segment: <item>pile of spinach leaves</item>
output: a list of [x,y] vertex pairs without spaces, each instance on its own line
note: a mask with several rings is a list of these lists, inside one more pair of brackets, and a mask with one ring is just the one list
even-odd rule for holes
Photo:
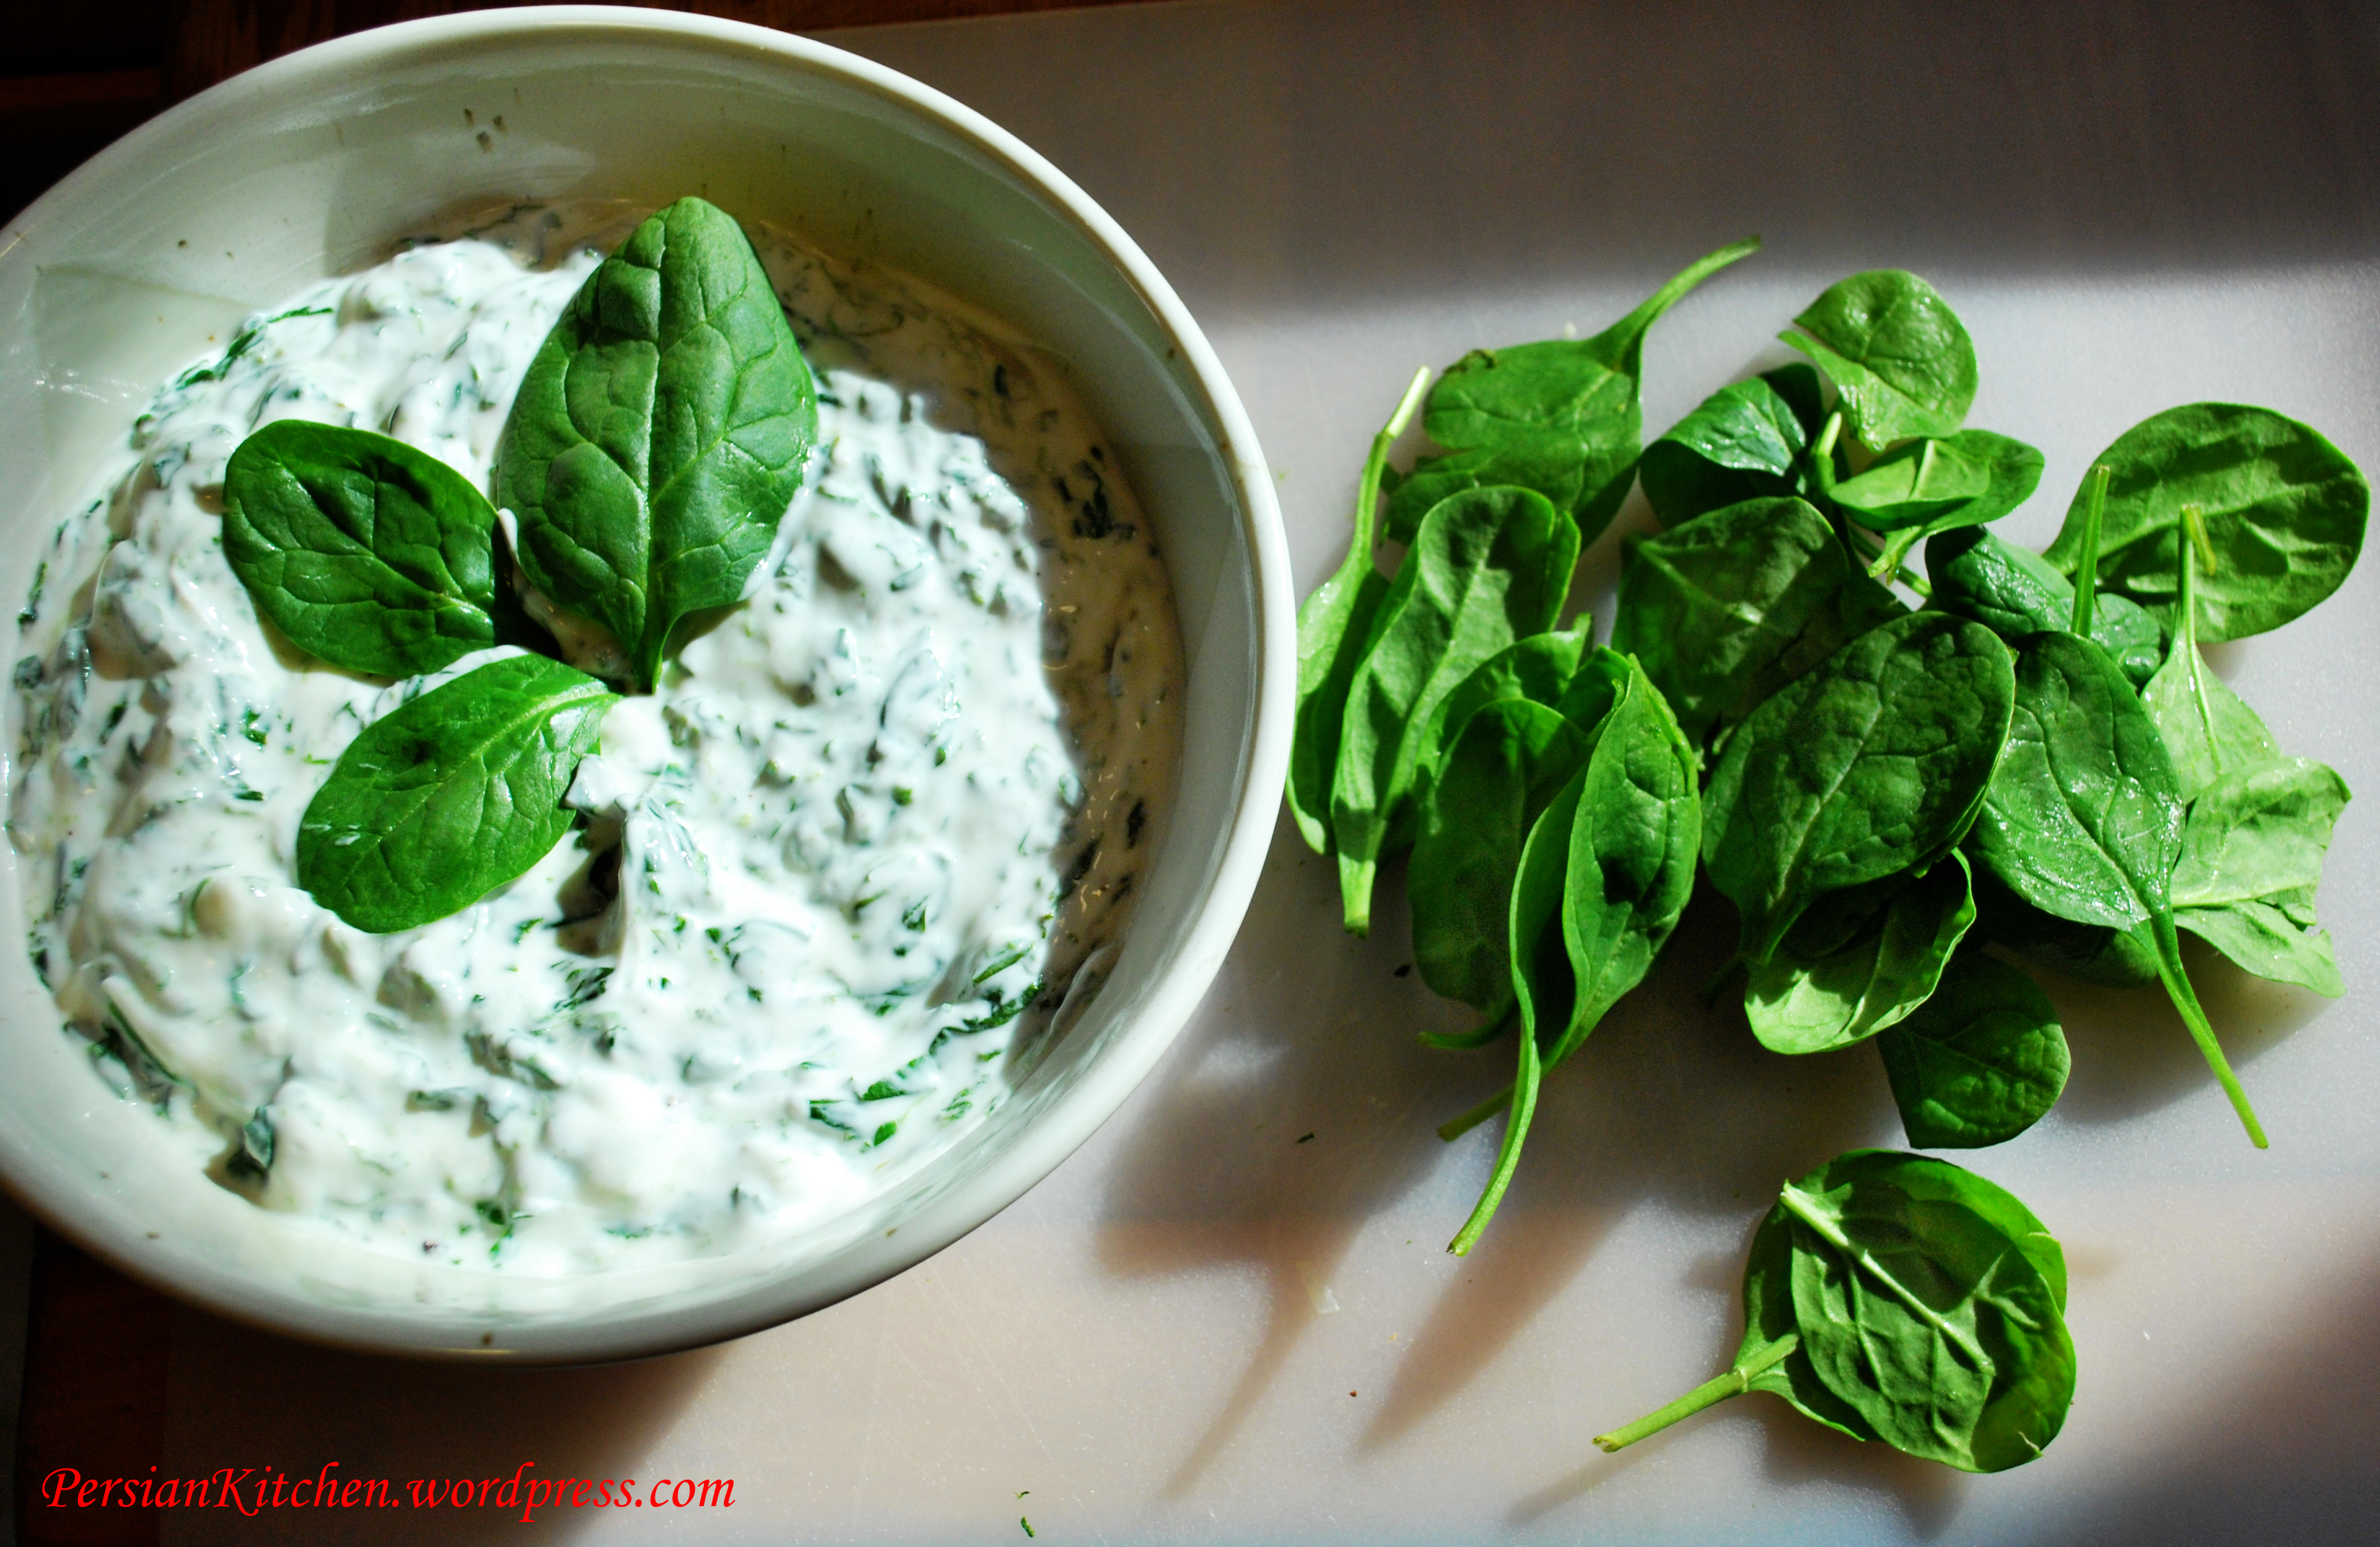
[[[729,214],[690,197],[652,214],[588,277],[534,357],[503,429],[493,502],[448,465],[398,441],[363,429],[284,419],[255,431],[232,454],[225,483],[225,553],[263,618],[298,647],[334,668],[378,679],[419,678],[480,648],[513,644],[533,653],[497,660],[407,699],[351,743],[300,819],[298,881],[346,924],[378,934],[412,928],[459,911],[533,867],[573,826],[563,799],[617,695],[602,680],[561,662],[554,637],[528,615],[510,572],[617,644],[628,690],[651,692],[674,631],[694,613],[736,604],[798,488],[817,432],[816,387],[750,241]],[[496,502],[517,521],[517,547],[504,539]]]
[[[1973,342],[1944,296],[1913,273],[1876,270],[1829,286],[1779,336],[1805,358],[1722,388],[1641,451],[1637,390],[1651,320],[1753,242],[1712,253],[1597,339],[1473,353],[1439,380],[1422,422],[1446,451],[1399,477],[1387,460],[1427,380],[1418,375],[1365,466],[1348,558],[1300,613],[1301,683],[1290,803],[1307,842],[1338,861],[1347,928],[1364,934],[1378,863],[1406,846],[1415,963],[1431,989],[1477,1009],[1475,1030],[1421,1040],[1467,1049],[1520,1033],[1513,1084],[1439,1130],[1447,1139],[1509,1109],[1490,1181],[1450,1250],[1475,1243],[1511,1180],[1543,1079],[1652,968],[1700,872],[1737,910],[1740,944],[1720,986],[1740,982],[1748,1029],[1769,1050],[1798,1056],[1874,1040],[1911,1142],[1934,1149],[1999,1144],[2036,1123],[2063,1091],[2070,1054],[2052,1003],[2020,961],[2104,983],[2162,987],[2258,1147],[2266,1140],[2191,984],[2179,937],[2192,933],[2246,972],[2337,997],[2343,985],[2313,900],[2346,787],[2331,768],[2282,753],[2262,719],[2206,668],[2198,647],[2279,627],[2337,591],[2361,552],[2371,498],[2364,476],[2316,430],[2269,409],[2203,402],[2163,412],[2120,435],[2079,477],[2058,540],[2035,554],[1989,530],[2035,494],[2048,469],[2035,448],[1964,422],[1979,384]],[[1753,1248],[1745,1348],[1730,1373],[1604,1442],[1614,1449],[1726,1396],[1761,1387],[1841,1431],[1978,1471],[2026,1461],[2058,1432],[2074,1379],[2058,1248],[2012,1197],[1942,1161],[1859,1152],[1790,1187]],[[1575,554],[1611,521],[1634,477],[1659,529],[1627,538],[1609,645],[1596,648],[1585,616],[1556,629]],[[1410,544],[1391,579],[1377,563],[1376,507],[1386,494],[1386,538]]]

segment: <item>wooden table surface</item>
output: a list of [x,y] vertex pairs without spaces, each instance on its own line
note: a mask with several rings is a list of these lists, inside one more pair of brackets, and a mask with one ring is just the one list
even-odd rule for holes
[[[79,0],[73,5],[26,6],[9,18],[10,39],[0,72],[0,139],[11,151],[0,161],[0,213],[12,216],[89,156],[174,103],[273,57],[318,42],[391,22],[495,6],[485,0]],[[151,1511],[28,1509],[42,1477],[64,1464],[93,1476],[143,1476],[164,1455],[170,1301],[118,1274],[44,1228],[36,1231],[15,1468],[16,1539],[28,1546],[154,1543],[160,1517]],[[661,6],[808,33],[841,27],[1011,14],[1122,0],[695,0]]]

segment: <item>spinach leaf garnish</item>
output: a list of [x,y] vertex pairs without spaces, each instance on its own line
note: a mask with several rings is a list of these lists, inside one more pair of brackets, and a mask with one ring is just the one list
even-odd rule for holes
[[[2187,538],[2181,510],[2193,505],[2204,511],[2205,575],[2200,576],[2195,610],[2199,637],[2211,642],[2240,638],[2281,626],[2337,591],[2360,554],[2370,506],[2370,486],[2353,463],[2313,429],[2268,409],[2204,402],[2167,410],[2127,430],[2095,460],[2112,471],[2096,554],[2100,584],[2148,608],[2177,632],[2177,549]],[[2044,557],[2062,572],[2072,574],[2081,560],[2085,500],[2079,492],[2065,526]]]
[[2007,647],[1980,624],[1923,611],[1879,624],[1760,705],[1730,739],[1706,794],[1704,856],[1713,884],[1735,903],[1742,920],[1742,957],[1748,965],[1765,963],[1804,910],[1820,896],[1923,868],[1955,846],[1973,822],[2008,730],[2014,688]]
[[285,418],[252,433],[235,451],[225,470],[223,542],[226,559],[264,616],[299,647],[340,669],[396,679],[435,671],[473,650],[533,637],[494,561],[495,510],[482,495],[448,465],[397,440],[359,429]]
[[356,928],[378,934],[408,929],[456,912],[526,872],[555,846],[575,819],[562,802],[577,762],[595,746],[604,713],[618,698],[594,678],[545,658],[523,655],[491,663],[417,697],[367,727],[343,755],[300,819],[297,854],[297,879],[321,903]]
[[1330,854],[1330,804],[1348,691],[1369,640],[1371,625],[1390,590],[1390,581],[1377,569],[1375,526],[1379,488],[1390,448],[1417,407],[1429,373],[1426,368],[1416,373],[1384,429],[1375,438],[1360,478],[1349,549],[1340,566],[1301,605],[1297,617],[1299,679],[1286,797],[1301,834],[1315,853]]
[[[756,255],[731,216],[695,198],[651,216],[585,283],[539,351],[507,419],[499,451],[499,489],[521,523],[520,569],[554,600],[610,628],[650,690],[673,629],[690,611],[735,603],[790,503],[816,432],[815,386]],[[225,476],[225,555],[263,615],[297,645],[336,667],[383,677],[417,677],[494,644],[553,652],[553,636],[529,620],[498,559],[496,509],[452,468],[401,441],[353,429],[283,420],[252,433],[232,454]],[[308,806],[298,834],[297,877],[320,903],[357,928],[389,934],[450,915],[531,868],[572,825],[560,802],[614,696],[592,677],[534,654],[495,662],[417,697],[363,731]]]
[[523,570],[554,602],[602,623],[626,651],[640,685],[651,689],[673,630],[688,613],[741,600],[747,578],[771,547],[817,435],[816,388],[753,247],[732,217],[700,199],[686,198],[648,218],[585,282],[531,362],[504,427],[497,455],[497,502],[518,517]]
[[1429,394],[1423,427],[1448,453],[1420,459],[1396,487],[1389,504],[1389,535],[1408,541],[1433,505],[1463,489],[1502,484],[1534,489],[1569,514],[1583,542],[1592,542],[1608,526],[1634,479],[1643,433],[1639,388],[1645,336],[1656,320],[1707,277],[1759,249],[1755,237],[1721,248],[1688,266],[1622,319],[1592,338],[1550,340],[1492,350],[1476,350],[1447,369]]
[[1413,787],[1439,704],[1484,661],[1521,638],[1550,629],[1565,598],[1578,551],[1578,529],[1540,495],[1524,488],[1494,487],[1460,491],[1432,508],[1374,620],[1370,643],[1350,683],[1331,794],[1331,834],[1340,869],[1346,928],[1357,936],[1368,931],[1375,865],[1384,852],[1411,840]]
[[1837,386],[1848,429],[1864,445],[1880,452],[1910,437],[1949,437],[1960,429],[1978,386],[1973,341],[1947,301],[1927,282],[1905,271],[1875,271],[1853,275],[1830,286],[1793,320],[1796,331],[1779,334],[1784,343],[1808,356]]
[[2076,1357],[2064,1320],[2066,1274],[2061,1247],[2016,1198],[1974,1174],[1928,1156],[1854,1150],[1786,1187],[1755,1239],[1744,1279],[1747,1332],[1730,1370],[1638,1421],[1596,1438],[1612,1453],[1718,1402],[1754,1389],[1773,1393],[1828,1427],[1968,1471],[1998,1471],[2034,1459],[2060,1431],[2073,1396]]
[[2028,1129],[2049,1110],[2063,1090],[2071,1061],[2061,1028],[2047,997],[2027,974],[1979,950],[1967,950],[1950,965],[1932,997],[1915,1011],[1876,1041],[1911,1145],[1928,1149],[1981,1147],[2004,1142]]

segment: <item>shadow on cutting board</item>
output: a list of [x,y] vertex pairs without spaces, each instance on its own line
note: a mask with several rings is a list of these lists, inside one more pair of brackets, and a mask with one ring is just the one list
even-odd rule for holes
[[[391,1480],[391,1492],[402,1495],[408,1480],[511,1478],[523,1462],[535,1463],[523,1477],[633,1478],[720,1358],[716,1348],[624,1364],[569,1369],[504,1369],[418,1363],[315,1348],[230,1323],[188,1309],[176,1311],[165,1474],[198,1477],[222,1468],[271,1468],[311,1479],[327,1461],[339,1463],[334,1477]],[[456,1509],[342,1509],[337,1531],[342,1541],[513,1541],[521,1533],[522,1511],[488,1505]],[[284,1508],[247,1517],[211,1510],[176,1512],[173,1541],[319,1541],[321,1527],[306,1510]],[[534,1522],[545,1534],[569,1540],[604,1524],[608,1510],[540,1510]],[[334,1399],[287,1399],[292,1393],[338,1393]]]
[[[1491,1122],[1449,1146],[1433,1127],[1509,1081],[1512,1045],[1457,1054],[1416,1045],[1415,1030],[1461,1028],[1468,1010],[1433,997],[1416,978],[1395,979],[1409,940],[1397,876],[1383,885],[1369,941],[1346,940],[1336,928],[1335,877],[1283,821],[1240,946],[1240,981],[1266,996],[1261,1015],[1208,1017],[1204,1047],[1186,1049],[1193,1069],[1118,1165],[1099,1250],[1109,1271],[1139,1276],[1244,1262],[1266,1275],[1267,1328],[1234,1386],[1164,1488],[1174,1498],[1191,1490],[1265,1396],[1329,1296],[1326,1286],[1367,1223],[1445,1165],[1483,1176],[1501,1127]],[[1880,1070],[1854,1080],[1777,1058],[1754,1045],[1732,1009],[1706,1010],[1698,990],[1728,954],[1734,926],[1723,904],[1692,910],[1670,956],[1644,990],[1617,1008],[1575,1061],[1548,1082],[1517,1178],[1492,1228],[1439,1294],[1357,1448],[1388,1449],[1469,1384],[1554,1299],[1621,1219],[1651,1198],[1681,1210],[1750,1217],[1779,1182],[1850,1146],[1887,1141],[1893,1119]]]
[[[1198,1441],[1179,1462],[1162,1492],[1179,1498],[1195,1487],[1268,1394],[1330,1297],[1329,1286],[1366,1226],[1447,1165],[1484,1178],[1500,1121],[1442,1145],[1433,1126],[1510,1081],[1512,1045],[1452,1053],[1416,1045],[1415,1030],[1462,1028],[1469,1012],[1397,973],[1410,951],[1400,875],[1384,876],[1371,939],[1349,940],[1338,931],[1334,876],[1283,820],[1237,951],[1236,993],[1263,1002],[1205,1018],[1185,1053],[1190,1072],[1118,1163],[1099,1244],[1104,1267],[1126,1276],[1243,1264],[1262,1273],[1268,1309],[1264,1333]],[[1771,1055],[1754,1043],[1730,996],[1707,1008],[1701,995],[1734,943],[1732,910],[1706,891],[1694,900],[1664,961],[1545,1088],[1519,1172],[1494,1225],[1439,1292],[1355,1450],[1388,1452],[1467,1388],[1558,1299],[1619,1223],[1644,1204],[1754,1224],[1779,1183],[1851,1147],[1906,1145],[1877,1056],[1866,1045],[1802,1059]],[[2086,1124],[2115,1122],[2210,1090],[2212,1078],[2156,991],[2104,991],[2057,987],[2077,1048],[2075,1082],[2060,1114]],[[1944,1531],[1964,1495],[1958,1473],[1828,1433],[1773,1403],[1756,1402],[1775,1481],[1857,1487],[1878,1495],[1921,1540]],[[2192,963],[2242,1069],[2322,1007],[2206,961]],[[1591,1462],[1513,1505],[1515,1525],[1558,1509],[1658,1444]],[[1699,1265],[1694,1285],[1733,1298],[1742,1269],[1740,1249]]]

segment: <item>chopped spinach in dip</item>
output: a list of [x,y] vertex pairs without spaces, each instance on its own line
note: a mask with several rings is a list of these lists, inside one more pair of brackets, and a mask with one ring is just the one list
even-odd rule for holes
[[[480,650],[430,676],[388,683],[331,671],[267,632],[222,554],[222,477],[231,451],[260,425],[291,417],[380,430],[443,459],[481,487],[521,372],[614,228],[527,207],[460,240],[426,242],[274,307],[159,392],[88,505],[59,526],[20,615],[10,832],[24,879],[32,961],[102,1075],[209,1143],[217,1181],[310,1227],[413,1258],[540,1276],[721,1252],[834,1215],[997,1106],[1110,961],[1172,792],[1183,662],[1165,570],[1124,479],[1054,362],[910,279],[839,263],[762,230],[754,240],[819,381],[820,445],[753,593],[684,645],[654,693],[618,703],[570,791],[577,828],[525,877],[460,913],[399,935],[368,936],[341,924],[293,882],[298,817],[347,743],[396,704],[516,649]],[[610,644],[529,597],[575,660],[601,672]]]

